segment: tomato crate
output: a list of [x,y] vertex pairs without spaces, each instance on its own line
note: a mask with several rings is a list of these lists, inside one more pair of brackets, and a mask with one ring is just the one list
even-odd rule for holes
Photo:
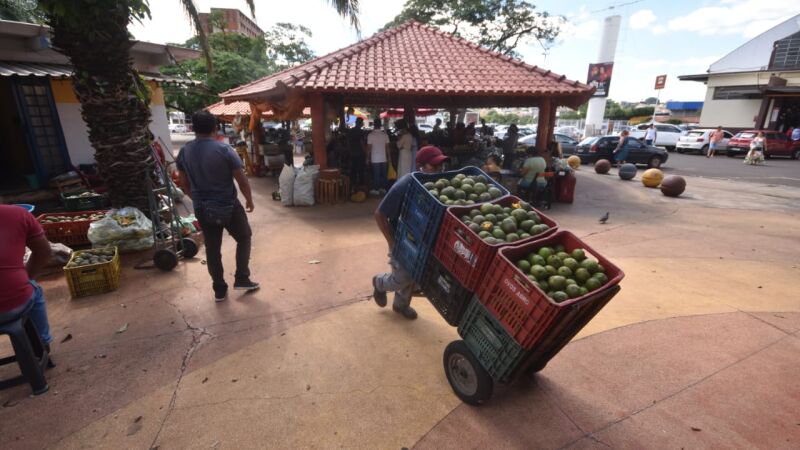
[[593,302],[597,297],[592,292],[558,303],[549,297],[512,262],[521,259],[533,251],[545,246],[563,245],[568,253],[577,248],[583,248],[589,256],[593,256],[603,267],[608,280],[599,290],[604,290],[619,283],[625,274],[617,267],[570,232],[561,230],[547,237],[516,246],[499,249],[477,295],[487,308],[503,325],[508,332],[526,349],[530,349],[537,345],[548,332],[551,326],[556,326],[570,309],[581,305],[585,302]]
[[458,332],[470,350],[494,380],[501,382],[507,381],[521,363],[525,362],[526,352],[486,308],[477,297],[473,297],[458,326]]
[[421,286],[422,291],[431,303],[448,323],[453,326],[458,326],[460,320],[474,293],[465,288],[442,264],[434,257],[430,257],[428,261],[428,265],[426,270],[425,281]]
[[[479,288],[499,248],[518,245],[545,237],[555,232],[558,226],[555,221],[538,210],[531,208],[549,229],[541,233],[513,243],[502,242],[497,244],[489,244],[481,238],[462,221],[461,217],[468,214],[473,209],[480,208],[479,204],[466,206],[450,206],[445,213],[434,248],[434,255],[467,289],[474,291]],[[518,204],[523,200],[511,195],[489,203],[512,208],[514,204]]]
[[399,220],[395,232],[395,243],[392,250],[393,257],[397,260],[401,267],[407,271],[418,285],[423,285],[425,276],[427,264],[431,251],[430,246],[424,245],[422,239],[411,230],[404,221]]
[[460,174],[471,176],[483,175],[487,179],[486,184],[496,187],[501,191],[501,198],[509,194],[508,190],[480,169],[471,166],[454,171],[427,174],[420,172],[412,173],[413,182],[407,192],[403,204],[401,217],[410,229],[428,245],[432,244],[438,233],[440,224],[447,206],[443,204],[424,187],[425,182],[433,182],[439,179],[444,178],[449,180]]
[[72,221],[47,223],[47,219],[55,217],[70,217],[79,218],[83,216],[90,216],[94,214],[100,214],[105,215],[106,211],[100,210],[95,211],[68,212],[60,213],[49,213],[38,215],[37,220],[41,225],[48,240],[54,243],[61,243],[68,246],[77,246],[90,244],[88,237],[88,233],[89,227],[92,222],[92,219],[79,219]]
[[72,298],[75,298],[106,293],[116,290],[119,286],[121,268],[119,252],[117,247],[111,247],[114,251],[114,255],[111,261],[103,263],[99,263],[76,267],[69,267],[69,264],[73,262],[77,257],[96,249],[73,252],[68,263],[64,268],[65,277],[66,277]]

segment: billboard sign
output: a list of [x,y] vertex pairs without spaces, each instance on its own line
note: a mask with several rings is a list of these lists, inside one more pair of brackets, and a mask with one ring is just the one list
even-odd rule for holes
[[613,62],[609,62],[603,63],[590,64],[588,72],[587,83],[589,85],[596,88],[596,90],[592,97],[608,97],[613,67]]
[[664,89],[666,81],[667,75],[660,75],[656,77],[655,85],[655,89],[658,90]]

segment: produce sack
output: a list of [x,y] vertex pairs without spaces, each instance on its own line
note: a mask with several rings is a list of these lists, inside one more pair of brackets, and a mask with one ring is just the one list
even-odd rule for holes
[[314,196],[314,184],[319,175],[319,165],[310,165],[308,166],[304,166],[299,169],[296,176],[293,191],[293,202],[295,206],[313,206],[315,201]]
[[291,165],[284,165],[284,166],[279,177],[279,189],[281,201],[284,206],[293,206],[293,194],[296,175],[295,168]]
[[132,207],[110,210],[103,219],[91,223],[88,232],[88,238],[94,247],[118,246],[121,251],[134,251],[150,249],[154,244],[152,223],[139,209]]

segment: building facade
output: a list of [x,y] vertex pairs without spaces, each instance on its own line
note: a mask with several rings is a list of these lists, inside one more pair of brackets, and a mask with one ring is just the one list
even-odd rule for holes
[[224,20],[225,25],[224,32],[236,33],[250,37],[259,37],[264,35],[263,30],[252,20],[238,9],[220,8],[212,8],[210,13],[199,13],[201,25],[206,34],[224,31],[217,28],[210,19],[214,13],[220,14]]
[[770,29],[741,46],[710,66],[705,74],[679,76],[680,80],[704,82],[708,87],[699,125],[705,127],[715,127],[719,125],[732,129],[756,128],[783,131],[800,126],[800,14]]

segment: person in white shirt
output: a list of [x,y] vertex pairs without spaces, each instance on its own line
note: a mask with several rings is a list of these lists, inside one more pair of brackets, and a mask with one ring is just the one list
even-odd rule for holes
[[390,140],[386,132],[381,129],[381,120],[377,118],[374,122],[374,129],[367,137],[367,141],[368,159],[371,164],[372,170],[372,178],[373,188],[369,193],[373,195],[381,195],[386,193],[387,177]]
[[399,151],[397,171],[398,179],[404,175],[412,172],[414,159],[412,151],[414,144],[414,139],[409,130],[406,121],[402,119],[396,122],[395,125],[399,131],[399,135],[396,144]]
[[656,128],[655,128],[654,124],[651,124],[649,128],[647,129],[645,137],[645,143],[649,146],[654,144],[656,140],[657,134]]

